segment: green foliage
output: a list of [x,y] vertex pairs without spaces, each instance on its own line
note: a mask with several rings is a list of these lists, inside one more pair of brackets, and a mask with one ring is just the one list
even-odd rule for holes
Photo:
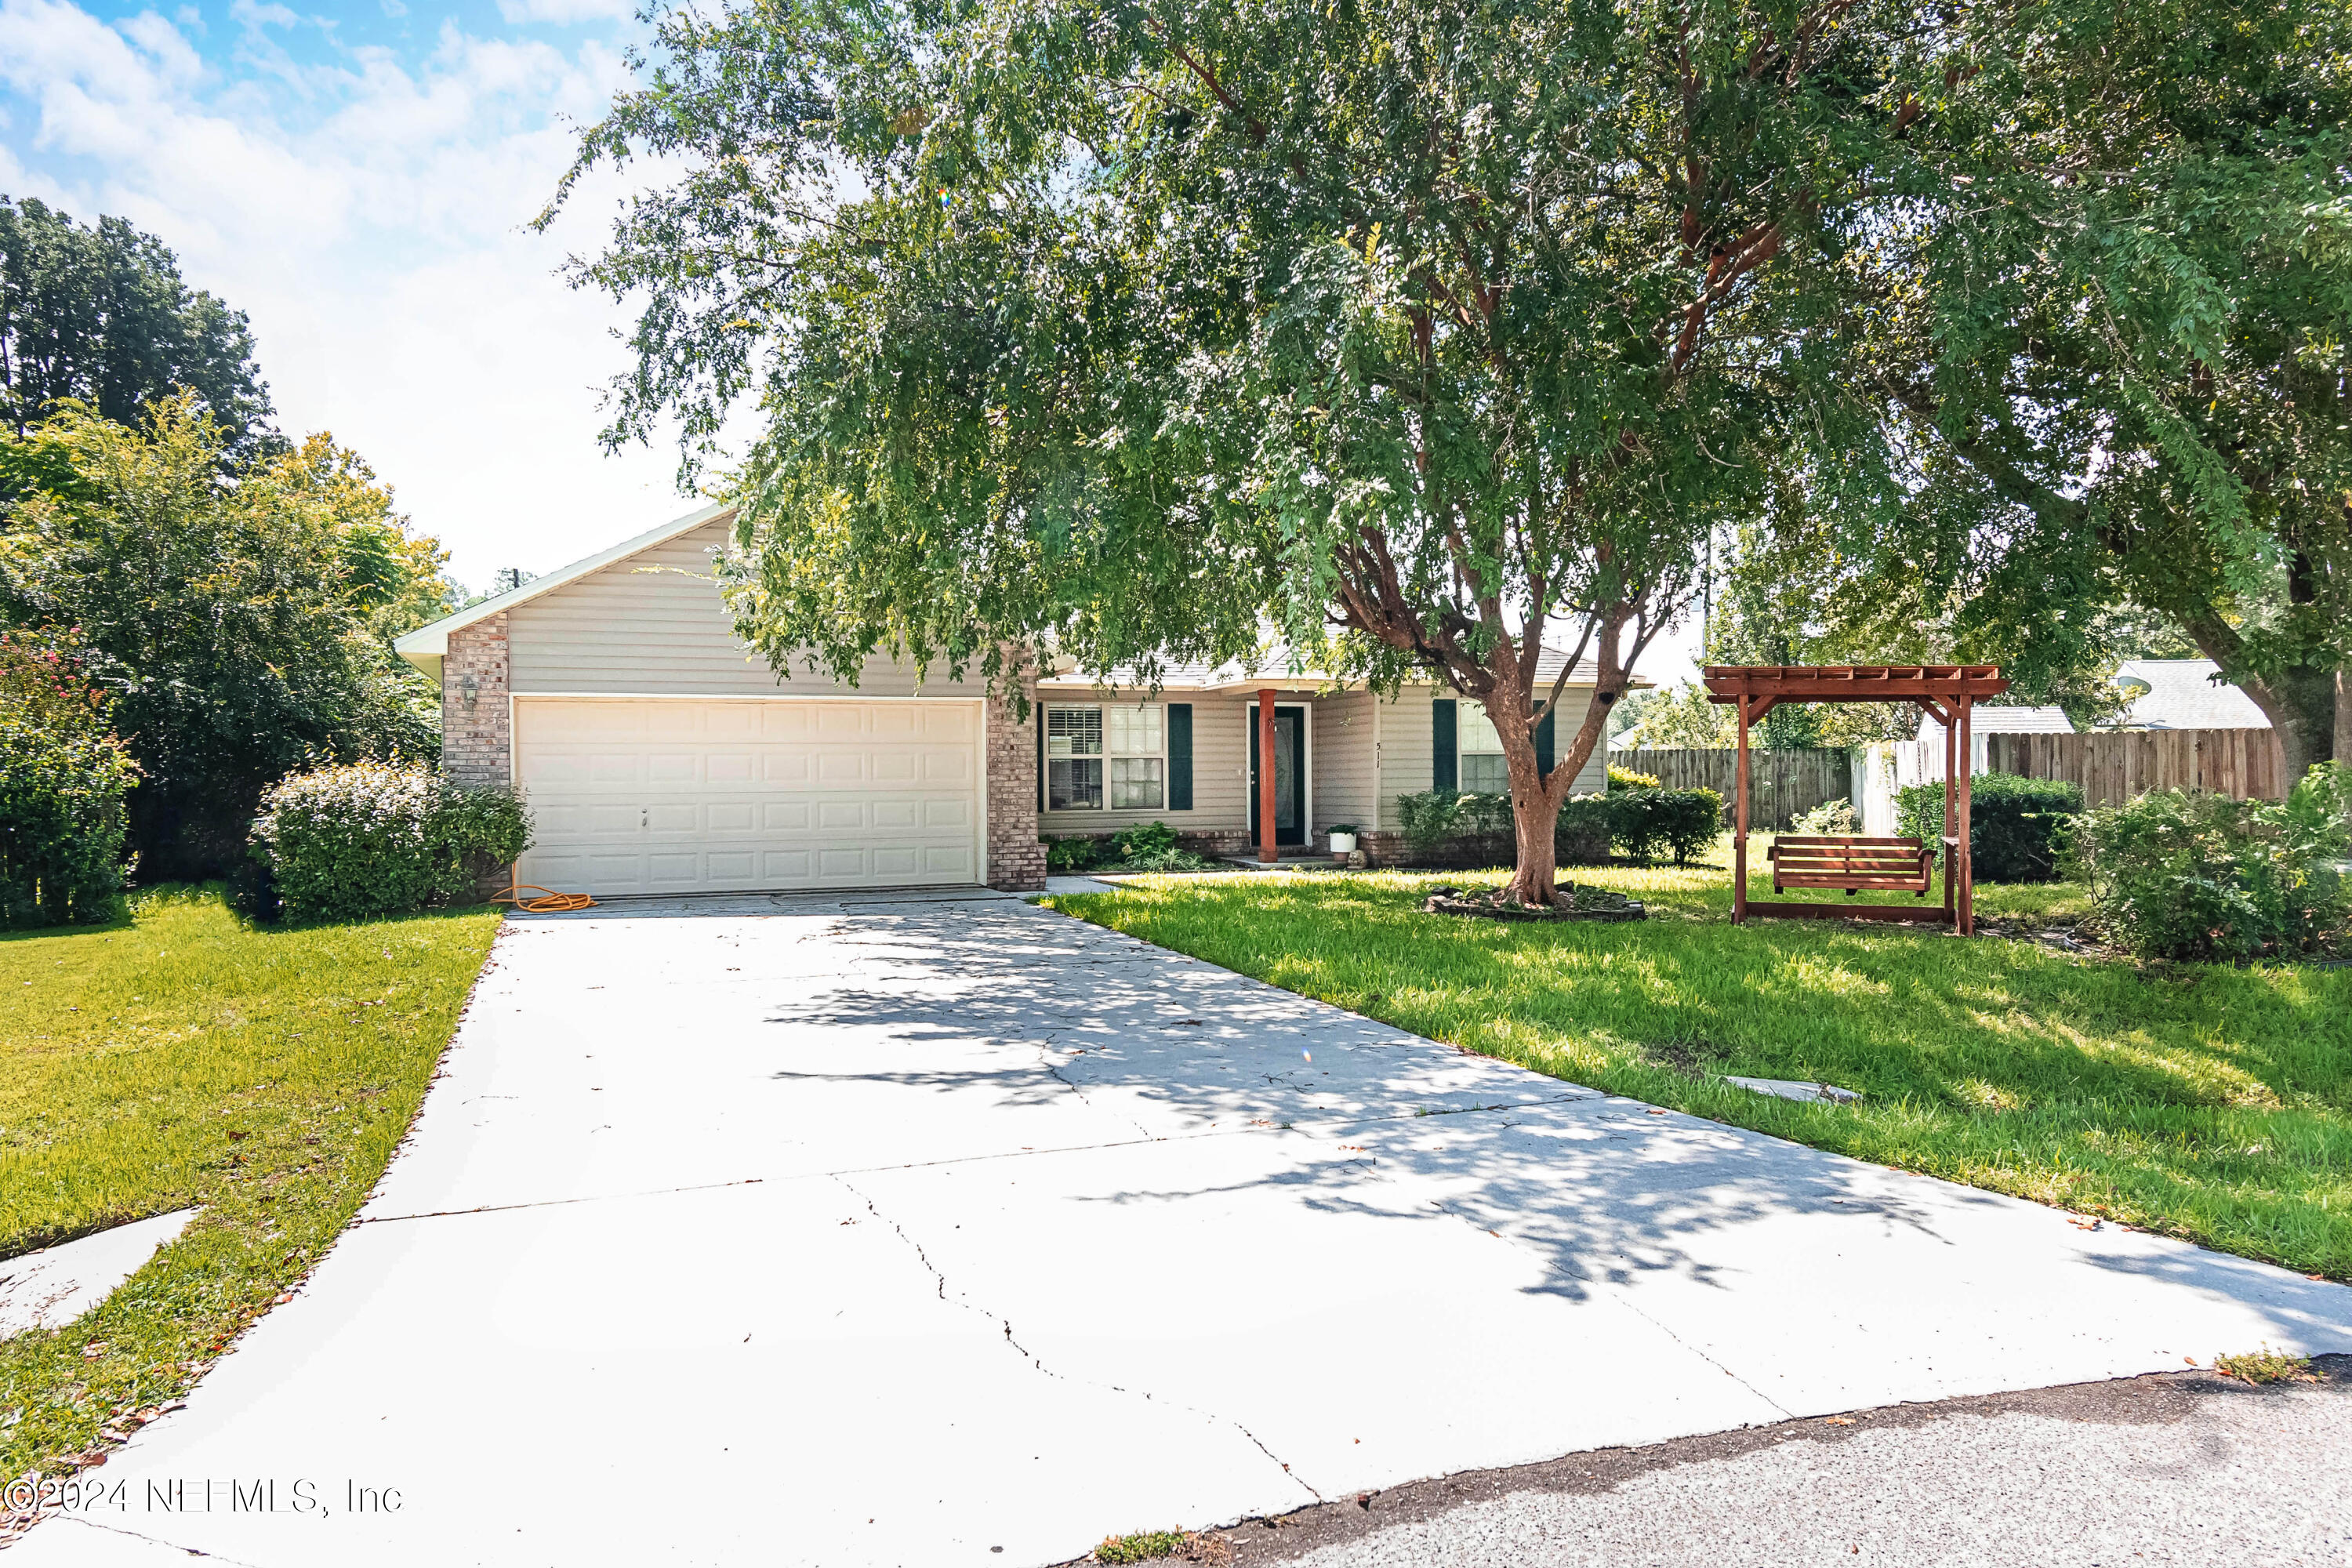
[[1633,790],[1605,797],[1611,813],[1612,843],[1619,851],[1639,863],[1648,864],[1668,855],[1678,867],[1713,842],[1723,825],[1722,795],[1711,788]]
[[[1978,881],[2021,883],[2050,881],[2061,874],[2062,839],[2068,820],[2084,810],[2084,799],[2081,786],[2063,781],[2032,779],[2011,774],[1986,773],[1971,777],[1970,851]],[[1928,781],[1897,789],[1895,799],[1897,836],[1914,837],[1931,849],[1939,845],[1945,831],[1945,784],[1941,781]]]
[[723,567],[740,634],[778,663],[809,658],[846,675],[878,648],[1001,675],[1009,645],[1149,679],[1170,660],[1253,657],[1271,626],[1288,658],[1384,689],[1423,668],[1485,706],[1510,758],[1531,763],[1545,707],[1528,643],[1547,622],[1583,626],[1599,680],[1585,713],[1558,726],[1556,795],[1577,775],[1636,658],[1696,592],[1699,543],[1712,519],[1748,513],[1800,452],[1818,494],[1856,501],[1891,494],[1871,412],[1835,375],[1851,327],[1834,300],[1839,234],[1889,166],[1908,167],[1895,102],[1916,12],[1893,0],[1843,6],[1829,49],[1773,5],[1727,4],[1699,24],[1655,0],[1417,0],[1392,7],[1274,8],[1222,0],[1168,14],[1078,0],[998,0],[915,9],[740,3],[656,6],[644,78],[584,139],[565,194],[593,171],[642,159],[671,183],[624,206],[607,248],[579,275],[637,309],[636,366],[615,381],[615,443],[677,420],[691,465],[714,443],[731,405],[756,395],[765,425],[743,468],[736,551]]
[[1713,704],[1706,689],[1695,681],[1651,693],[1636,721],[1624,732],[1633,746],[1715,748],[1736,743],[1736,721],[1728,705]]
[[1093,870],[1171,871],[1199,869],[1211,862],[1179,845],[1179,829],[1162,820],[1133,825],[1106,837],[1086,836],[1046,839],[1048,872],[1055,874],[1080,874]]
[[1901,787],[1895,792],[1895,836],[1917,839],[1924,846],[1933,849],[1941,840],[1945,828],[1945,784],[1940,781],[1928,781]]
[[1612,763],[1607,767],[1607,788],[1611,791],[1633,789],[1653,789],[1660,787],[1661,782],[1658,776],[1641,773]]
[[465,897],[487,872],[517,860],[531,841],[529,816],[521,801],[505,791],[461,789],[431,767],[394,762],[335,764],[289,775],[268,790],[252,830],[253,853],[267,865],[286,913],[298,919],[345,921],[412,911]]
[[1914,442],[1915,497],[1899,526],[1818,508],[1780,517],[1828,619],[1885,630],[1877,656],[1893,658],[1906,628],[1931,627],[1956,655],[2000,662],[2022,696],[2075,700],[2150,616],[2187,632],[2231,679],[2268,699],[2292,772],[2330,752],[2335,674],[2352,659],[2352,542],[2343,504],[2352,481],[2352,10],[2336,0],[2167,0],[2125,5],[2057,0],[2026,8],[1966,6],[1921,36],[1930,68],[1909,139],[1923,166],[1915,181],[1889,179],[1874,218],[1853,228],[1847,282],[1885,407]]
[[[1710,843],[1722,827],[1722,797],[1713,789],[1675,790],[1647,787],[1567,799],[1561,805],[1555,829],[1556,842],[1564,836],[1603,836],[1619,852],[1646,864],[1669,855],[1680,865]],[[1400,825],[1411,851],[1418,859],[1434,858],[1451,842],[1468,837],[1509,834],[1515,827],[1509,795],[1436,790],[1397,797]]]
[[1973,874],[1978,879],[2007,883],[2047,882],[2060,877],[2060,839],[2069,820],[2084,811],[2083,787],[2070,782],[1990,773],[1972,779],[1970,796],[1970,847]]
[[1130,1564],[1166,1559],[1187,1543],[1189,1538],[1184,1532],[1174,1531],[1146,1531],[1106,1538],[1092,1552],[1093,1561],[1106,1564]]
[[1823,803],[1794,817],[1790,831],[1801,835],[1823,836],[1856,836],[1861,834],[1861,826],[1851,799],[1840,797]]
[[1417,858],[1433,857],[1449,840],[1512,832],[1514,824],[1508,795],[1438,789],[1397,796],[1399,826],[1410,850]]
[[432,755],[437,748],[437,693],[389,649],[388,637],[434,611],[440,581],[438,547],[413,538],[359,459],[321,437],[238,471],[232,464],[228,433],[188,395],[153,403],[134,428],[68,408],[28,438],[71,483],[18,498],[0,535],[0,625],[79,626],[91,676],[117,696],[119,726],[146,777],[131,802],[131,837],[148,879],[235,866],[261,787],[312,756]]
[[[192,389],[228,435],[228,445],[247,455],[268,447],[269,401],[252,360],[253,342],[246,316],[205,292],[187,289],[170,249],[118,217],[101,217],[92,229],[30,197],[16,205],[0,195],[0,425],[19,437],[47,416],[57,400],[76,399],[115,423],[131,423],[179,388]],[[10,466],[0,461],[0,504],[12,491]]]
[[113,913],[124,874],[125,797],[137,781],[137,767],[112,729],[113,703],[86,675],[76,642],[69,638],[39,639],[0,631],[0,928],[99,921]]
[[2098,917],[2113,939],[2140,956],[2189,961],[2282,956],[2344,944],[2352,919],[2352,768],[2331,762],[2310,769],[2284,803],[2241,801],[2215,794],[2155,790],[2122,806],[2093,809],[2076,820],[2067,846],[2070,868],[2088,881]]

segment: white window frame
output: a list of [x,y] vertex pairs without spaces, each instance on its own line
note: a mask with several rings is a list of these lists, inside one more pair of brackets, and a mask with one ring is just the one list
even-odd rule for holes
[[[1039,719],[1048,735],[1046,759],[1040,781],[1040,809],[1055,814],[1087,812],[1156,815],[1166,813],[1170,773],[1167,704],[1153,702],[1133,704],[1048,702]],[[1087,754],[1100,763],[1099,789],[1094,804],[1053,806],[1052,776],[1054,763],[1081,760],[1078,756],[1054,757],[1051,743],[1051,715],[1063,711],[1090,711],[1096,715],[1101,736],[1101,750]],[[1158,763],[1160,804],[1146,805],[1118,805],[1113,804],[1115,762],[1139,760]],[[1141,750],[1115,747],[1113,713],[1119,712],[1150,713],[1156,718],[1157,750]]]
[[[1475,793],[1467,780],[1467,760],[1473,756],[1493,756],[1500,760],[1503,752],[1499,738],[1481,702],[1465,698],[1457,709],[1456,759],[1457,788],[1465,793]],[[1475,792],[1509,794],[1507,771],[1499,788]],[[1481,744],[1473,746],[1474,727]]]

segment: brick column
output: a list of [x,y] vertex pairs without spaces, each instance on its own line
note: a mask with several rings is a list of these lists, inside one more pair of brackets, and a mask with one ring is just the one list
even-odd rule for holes
[[1043,717],[1035,703],[1034,676],[1024,676],[1024,689],[1030,701],[1028,722],[1020,722],[1009,697],[992,696],[987,705],[985,728],[988,814],[987,835],[988,886],[1007,891],[1037,891],[1045,886],[1045,850],[1038,837],[1037,727]]
[[507,786],[512,782],[507,614],[499,613],[450,633],[442,668],[443,736],[442,768],[454,782],[469,787]]

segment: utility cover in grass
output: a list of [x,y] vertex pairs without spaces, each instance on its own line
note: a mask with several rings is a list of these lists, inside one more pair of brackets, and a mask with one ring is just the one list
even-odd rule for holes
[[1532,906],[1500,900],[1499,894],[1441,887],[1432,889],[1423,904],[1423,911],[1511,921],[1641,921],[1647,917],[1642,902],[1608,889],[1569,883],[1556,888],[1558,901],[1554,906]]

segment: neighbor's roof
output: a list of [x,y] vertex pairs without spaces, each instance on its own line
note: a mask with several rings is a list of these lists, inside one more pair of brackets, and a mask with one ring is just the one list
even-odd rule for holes
[[[1972,707],[1969,721],[1971,734],[2072,733],[2074,728],[2061,708],[2053,706],[2026,707],[1977,704]],[[1942,742],[1944,731],[1943,723],[1932,717],[1924,717],[1918,734],[1919,741]]]
[[394,648],[403,658],[431,674],[436,674],[451,633],[507,610],[646,550],[658,546],[729,514],[734,507],[730,501],[710,504],[510,590],[471,605],[406,633],[394,640]]
[[2118,724],[2150,729],[2268,729],[2271,721],[2240,687],[2218,681],[2219,666],[2208,659],[2137,659],[2123,661],[2117,668],[2117,682],[2142,682],[2149,689],[2131,702]]

